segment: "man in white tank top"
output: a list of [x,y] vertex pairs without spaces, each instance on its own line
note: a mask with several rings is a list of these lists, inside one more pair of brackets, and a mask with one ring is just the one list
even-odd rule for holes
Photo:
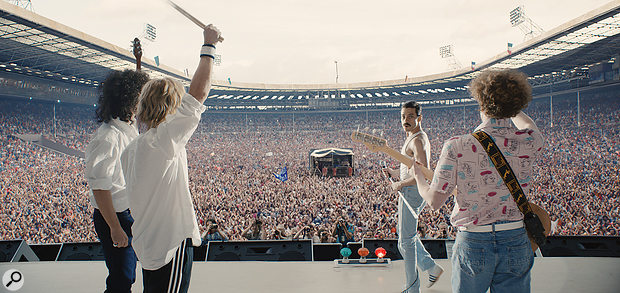
[[[417,227],[418,221],[417,217],[426,204],[418,192],[415,178],[408,173],[408,167],[401,163],[400,170],[388,168],[383,170],[393,178],[401,179],[392,183],[392,189],[396,192],[400,191],[403,196],[399,196],[398,209],[398,248],[405,262],[406,277],[405,292],[420,292],[420,282],[416,265],[423,271],[429,271],[429,282],[426,287],[432,286],[443,272],[442,268],[434,261],[426,250],[417,234]],[[402,104],[401,113],[401,125],[408,136],[400,152],[429,168],[430,144],[427,134],[421,128],[421,122],[422,118],[420,105],[415,100]]]

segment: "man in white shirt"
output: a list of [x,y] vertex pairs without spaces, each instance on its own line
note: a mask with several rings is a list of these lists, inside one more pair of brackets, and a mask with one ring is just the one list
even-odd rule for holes
[[[106,280],[106,292],[131,292],[131,287],[135,280],[136,256],[131,244],[131,227],[133,220],[129,210],[129,200],[125,188],[125,182],[120,162],[121,154],[130,141],[139,135],[134,118],[140,92],[142,87],[148,80],[148,76],[140,71],[126,70],[124,71],[113,71],[105,80],[96,112],[99,122],[103,122],[90,142],[86,149],[85,157],[86,169],[85,175],[90,188],[90,202],[95,207],[93,215],[95,230],[101,242],[109,275]],[[135,56],[139,60],[141,56],[141,52]]]
[[187,94],[179,81],[168,78],[153,80],[145,85],[141,94],[138,115],[138,120],[149,128],[128,145],[121,158],[127,189],[130,195],[129,202],[135,220],[132,230],[134,238],[132,244],[143,269],[143,282],[145,292],[188,292],[191,274],[193,247],[201,244],[200,234],[189,188],[186,145],[195,130],[206,107],[202,104],[208,95],[211,83],[211,75],[216,43],[222,40],[218,29],[210,25],[203,30],[204,44],[201,51],[199,64],[192,80]]

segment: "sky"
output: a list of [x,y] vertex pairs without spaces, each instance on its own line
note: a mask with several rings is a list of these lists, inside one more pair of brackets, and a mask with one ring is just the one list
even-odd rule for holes
[[[339,83],[364,82],[410,78],[449,71],[448,62],[439,56],[439,47],[452,44],[454,55],[463,66],[469,66],[472,61],[480,63],[506,50],[506,44],[510,42],[517,46],[524,41],[524,33],[509,24],[509,12],[522,4],[526,15],[542,28],[547,31],[608,3],[608,0],[526,0],[518,1],[500,0],[385,0],[381,1],[351,0],[230,0],[223,1],[173,0],[206,24],[212,23],[220,29],[225,41],[216,47],[223,61],[214,71],[215,79],[242,82],[280,84],[302,84],[335,83],[337,62]],[[202,36],[201,29],[161,0],[32,0],[33,12],[118,46],[130,49],[130,41],[141,34],[146,22],[157,27],[157,39],[153,42],[143,40],[144,56],[151,59],[158,55],[161,63],[182,71],[186,69],[193,73],[198,63]]]

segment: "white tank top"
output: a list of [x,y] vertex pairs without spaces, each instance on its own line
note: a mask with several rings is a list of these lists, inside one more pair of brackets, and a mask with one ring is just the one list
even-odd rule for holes
[[[407,138],[405,143],[401,149],[401,154],[405,155],[405,156],[409,157],[406,151],[408,146],[415,137],[421,135],[423,139],[422,140],[424,150],[425,148],[427,161],[430,163],[430,142],[427,135],[424,131],[420,130]],[[409,174],[407,165],[400,163],[400,176],[401,182],[413,176]],[[430,167],[428,163],[426,167]]]

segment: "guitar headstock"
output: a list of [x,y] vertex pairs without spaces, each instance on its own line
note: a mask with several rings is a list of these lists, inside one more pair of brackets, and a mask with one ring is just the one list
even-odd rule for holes
[[387,148],[387,140],[379,137],[357,131],[354,131],[351,137],[353,141],[358,142],[364,143],[364,144],[370,151],[375,152],[381,151],[383,149]]
[[132,42],[133,52],[134,56],[138,59],[142,57],[142,50],[140,41],[136,36]]

